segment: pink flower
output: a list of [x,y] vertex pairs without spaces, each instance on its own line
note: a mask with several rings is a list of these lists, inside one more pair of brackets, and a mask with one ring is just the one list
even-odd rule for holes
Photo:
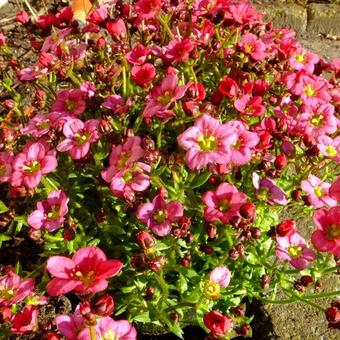
[[55,102],[51,108],[51,112],[55,112],[60,113],[74,117],[74,116],[78,116],[85,111],[86,107],[86,103],[83,98],[83,92],[79,89],[72,89],[68,90],[63,90],[58,92],[57,97]]
[[128,137],[125,143],[115,146],[113,144],[109,160],[109,168],[101,172],[102,177],[106,182],[110,183],[114,175],[119,171],[129,167],[137,161],[144,156],[145,152],[141,145],[141,138],[138,136],[134,136],[132,137]]
[[135,329],[131,324],[131,323],[126,320],[114,320],[109,317],[104,317],[97,320],[96,331],[98,339],[108,339],[131,340],[137,340],[137,333]]
[[150,179],[149,174],[151,170],[151,166],[141,162],[137,162],[129,167],[116,171],[113,167],[109,167],[106,174],[108,179],[110,177],[110,188],[112,193],[117,196],[129,200],[133,197],[135,192],[142,192],[146,190],[150,185]]
[[60,333],[68,340],[91,340],[89,328],[86,325],[85,320],[82,316],[78,314],[70,315],[58,315],[55,319],[56,325]]
[[118,114],[127,112],[131,105],[131,98],[128,98],[126,102],[124,102],[124,100],[121,96],[117,95],[109,95],[101,106],[110,110],[114,111],[114,113]]
[[164,189],[157,195],[156,195],[151,203],[146,203],[142,204],[138,207],[137,214],[137,218],[142,222],[148,226],[156,235],[160,236],[164,236],[170,233],[172,228],[172,224],[180,219],[183,215],[183,208],[182,204],[178,201],[173,201],[167,204],[164,199],[167,194]]
[[255,60],[263,60],[266,56],[266,45],[253,34],[251,33],[247,33],[242,36],[241,40],[238,44],[239,48],[245,53],[249,55]]
[[14,157],[13,152],[9,151],[2,151],[4,152],[0,152],[0,183],[8,182],[11,176],[12,172],[12,166]]
[[78,119],[69,119],[64,125],[63,129],[63,133],[66,139],[59,143],[57,147],[57,151],[64,152],[68,151],[70,155],[73,159],[80,159],[85,157],[88,153],[90,149],[90,145],[98,140],[100,136],[97,130],[99,124],[99,120],[91,119],[84,122]]
[[137,65],[133,66],[131,72],[133,81],[138,85],[142,87],[148,87],[152,82],[156,75],[156,71],[155,67],[151,64],[149,63],[145,63],[145,64],[141,66],[137,66]]
[[47,200],[41,201],[37,203],[37,210],[33,211],[28,217],[28,224],[33,228],[37,230],[44,227],[47,231],[52,232],[60,228],[65,219],[64,215],[65,216],[68,212],[68,206],[67,206],[69,199],[62,190],[57,190],[49,193]]
[[229,77],[224,77],[221,81],[218,89],[220,93],[224,96],[228,98],[231,98],[236,97],[239,91],[239,88],[235,80]]
[[178,86],[178,75],[173,73],[166,76],[162,81],[160,85],[155,87],[152,91],[150,95],[150,99],[147,104],[143,112],[143,116],[148,124],[153,116],[163,119],[172,117],[175,114],[169,110],[171,105],[176,101],[184,96],[188,86],[184,85]]
[[15,187],[21,186],[25,186],[31,189],[37,187],[39,184],[43,175],[51,172],[58,166],[57,161],[55,156],[56,152],[49,149],[49,145],[45,142],[40,141],[32,143],[31,142],[27,143],[21,153],[17,154],[14,159],[13,164],[13,172],[10,181],[11,185]]
[[5,45],[6,41],[6,39],[3,33],[0,32],[0,47],[4,45]]
[[188,59],[191,51],[194,49],[194,45],[191,39],[187,38],[180,40],[172,40],[165,48],[166,52],[165,53],[165,57],[169,60],[175,63],[179,63],[184,61]]
[[80,86],[80,88],[79,88],[84,95],[89,98],[93,97],[95,95],[96,89],[95,85],[92,82],[88,81],[84,81]]
[[38,114],[29,120],[29,121],[27,126],[21,129],[21,133],[22,135],[26,135],[30,134],[36,138],[39,138],[48,133],[51,127],[52,123],[52,122],[49,115],[42,114]]
[[17,303],[23,300],[32,293],[34,286],[34,280],[30,278],[21,281],[19,276],[12,272],[10,272],[4,276],[0,278],[0,306],[3,306],[7,307]]
[[301,48],[299,48],[292,54],[288,60],[288,62],[289,66],[298,71],[301,70],[305,71],[312,74],[314,71],[315,65],[319,62],[320,58],[315,54],[307,51]]
[[328,191],[330,187],[330,183],[324,182],[314,175],[310,174],[307,180],[301,181],[301,186],[302,190],[308,194],[308,199],[311,204],[314,208],[320,208],[326,205],[331,207],[336,205],[338,203],[328,196]]
[[287,203],[287,199],[285,193],[280,187],[276,185],[275,181],[271,180],[272,179],[266,178],[260,179],[259,175],[258,174],[254,172],[253,175],[253,184],[255,188],[257,191],[257,195],[258,199],[265,201],[266,201],[271,205],[278,204],[282,205],[286,205]]
[[106,24],[106,28],[110,35],[114,37],[118,40],[125,40],[127,37],[127,31],[125,23],[123,19],[120,18],[112,21],[108,21]]
[[28,14],[25,10],[23,10],[19,11],[16,15],[16,19],[19,23],[24,24],[28,23],[30,20],[30,18]]
[[231,275],[229,270],[227,267],[222,265],[217,267],[212,271],[211,272],[209,276],[209,280],[211,281],[219,284],[221,288],[225,288],[229,285],[230,281],[230,277]]
[[237,141],[230,146],[230,159],[234,164],[238,165],[242,165],[246,164],[251,160],[252,156],[252,149],[257,145],[260,140],[256,133],[248,131],[245,125],[239,121],[234,120],[227,123],[224,125],[227,127],[234,130],[237,136]]
[[231,129],[226,126],[221,124],[219,120],[205,114],[195,121],[194,125],[177,137],[178,144],[187,151],[186,156],[186,163],[189,168],[193,170],[199,170],[205,167],[209,164],[225,164],[229,162],[230,158],[230,147],[232,144],[237,142],[237,134]]
[[144,19],[146,20],[156,18],[161,9],[162,2],[159,0],[139,0],[135,3],[134,7],[137,14],[140,19]]
[[147,58],[150,53],[150,49],[146,47],[141,44],[137,44],[131,51],[126,54],[127,61],[131,64],[136,65],[140,65],[144,64]]
[[331,187],[329,189],[329,196],[333,199],[339,201],[340,201],[340,176],[339,176],[336,181],[332,183]]
[[266,110],[266,109],[262,104],[262,97],[258,96],[253,97],[248,94],[245,94],[238,99],[234,102],[234,106],[238,112],[239,111],[242,114],[248,116],[261,116]]
[[34,80],[38,78],[44,74],[47,73],[48,69],[45,67],[46,68],[41,68],[40,65],[36,64],[35,66],[28,67],[21,70],[19,72],[17,75],[19,80],[23,82],[26,81],[30,81]]
[[208,191],[203,195],[202,200],[206,206],[204,212],[204,218],[207,222],[211,222],[220,221],[225,224],[229,223],[230,218],[236,215],[240,215],[238,213],[240,206],[247,201],[247,196],[243,193],[238,191],[236,187],[227,183],[222,183],[217,187],[215,191]]
[[340,257],[340,206],[330,208],[328,211],[324,208],[319,209],[314,213],[313,220],[319,230],[314,231],[311,237],[312,244],[318,251],[323,252],[329,252],[336,256]]
[[276,253],[277,257],[281,260],[286,260],[290,262],[292,266],[300,270],[305,269],[311,261],[315,260],[316,257],[314,253],[311,249],[307,247],[304,238],[299,235],[298,233],[294,233],[294,234],[283,237],[277,236],[276,239],[277,240]]
[[334,106],[328,103],[319,105],[315,104],[311,106],[305,104],[302,108],[303,112],[298,119],[298,124],[302,125],[302,129],[304,133],[315,137],[321,136],[325,134],[331,134],[337,131],[337,120],[334,114]]
[[53,256],[48,259],[47,264],[47,269],[54,278],[47,284],[46,290],[50,296],[57,296],[66,294],[71,291],[81,294],[95,293],[106,289],[108,285],[107,279],[117,275],[120,271],[123,265],[121,261],[117,260],[108,260],[105,254],[99,247],[89,246],[80,249],[73,255],[72,259],[62,256]]
[[17,313],[13,316],[11,321],[12,323],[11,332],[15,334],[24,334],[33,332],[37,330],[38,326],[38,309],[37,307],[32,305],[27,305],[22,311]]
[[95,8],[87,18],[86,21],[95,24],[99,24],[104,23],[106,19],[108,16],[108,8],[107,4],[104,4],[100,6]]
[[333,140],[331,137],[325,136],[320,136],[316,139],[318,143],[317,146],[319,150],[324,156],[333,160],[338,163],[340,163],[340,136],[336,137]]

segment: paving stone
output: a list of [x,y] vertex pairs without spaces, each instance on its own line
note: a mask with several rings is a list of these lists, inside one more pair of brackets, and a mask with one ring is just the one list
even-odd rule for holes
[[307,32],[316,32],[325,34],[329,34],[340,35],[340,5],[332,4],[326,4],[312,3],[308,5],[307,10],[308,19],[307,24]]

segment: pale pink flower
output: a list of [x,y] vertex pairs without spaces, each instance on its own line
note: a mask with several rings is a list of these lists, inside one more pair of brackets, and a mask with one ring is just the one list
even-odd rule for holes
[[155,116],[161,119],[170,118],[175,115],[170,106],[178,100],[183,97],[188,87],[187,85],[178,85],[178,77],[176,73],[171,73],[162,80],[161,84],[153,88],[150,95],[150,98],[143,112],[143,116],[147,123],[151,123],[152,116]]
[[19,275],[18,275],[13,272],[10,272],[4,276],[0,278],[0,306],[9,307],[23,300],[32,293],[34,286],[34,281],[31,277],[22,281]]
[[19,71],[18,75],[18,79],[21,81],[30,81],[34,80],[47,73],[48,69],[45,67],[46,68],[41,68],[37,63],[35,66],[31,66],[23,69]]
[[104,180],[109,183],[111,182],[113,177],[120,171],[130,167],[134,163],[143,157],[145,153],[144,149],[141,146],[141,138],[138,136],[134,136],[132,137],[128,137],[125,143],[115,146],[113,144],[109,160],[109,167],[101,172],[101,175]]
[[89,98],[91,98],[95,95],[96,89],[95,85],[92,82],[88,81],[84,81],[80,86],[79,88],[84,95]]
[[340,136],[336,137],[333,140],[331,137],[327,136],[321,136],[317,138],[317,142],[318,142],[317,146],[319,150],[324,156],[333,160],[338,163],[340,163]]
[[14,156],[12,151],[2,151],[4,152],[0,152],[0,183],[8,182],[11,176],[12,172],[12,167]]
[[26,135],[31,134],[34,138],[39,138],[48,133],[51,127],[52,123],[51,119],[50,119],[49,115],[42,114],[38,114],[29,120],[29,121],[27,126],[21,129],[21,131],[20,131],[22,135]]
[[129,321],[125,320],[114,320],[110,317],[104,317],[97,320],[96,331],[98,339],[108,339],[131,340],[137,340],[137,333],[135,329]]
[[276,236],[277,245],[276,248],[276,253],[277,257],[281,260],[286,260],[290,262],[292,266],[300,270],[304,269],[308,266],[310,262],[316,259],[316,257],[314,253],[311,249],[307,247],[306,242],[303,237],[302,237],[297,233],[293,233],[295,234],[285,236],[285,237]]
[[57,151],[64,152],[68,151],[70,155],[73,159],[80,159],[86,156],[90,149],[90,144],[94,143],[99,139],[100,135],[97,129],[99,124],[99,120],[91,119],[84,122],[78,119],[69,119],[64,125],[63,129],[63,133],[66,139],[59,143],[57,147]]
[[319,178],[311,174],[310,174],[307,180],[303,180],[301,183],[301,189],[308,194],[308,199],[311,204],[314,208],[320,208],[326,205],[331,207],[336,205],[338,203],[328,196],[328,191],[331,185],[330,183],[324,182]]
[[165,198],[167,194],[163,188],[159,194],[155,196],[151,203],[146,203],[142,204],[138,207],[137,214],[137,218],[142,222],[148,226],[156,235],[161,236],[165,236],[170,233],[172,228],[172,224],[180,219],[183,215],[183,208],[182,204],[178,201],[173,201],[169,203],[166,203]]
[[331,208],[328,210],[324,208],[319,209],[314,213],[313,220],[319,230],[314,231],[311,237],[312,244],[318,251],[323,252],[329,252],[338,257],[340,256],[340,206],[336,206]]
[[99,247],[89,246],[80,249],[75,253],[71,259],[63,256],[53,256],[48,259],[47,264],[47,270],[54,277],[46,286],[47,293],[51,296],[57,296],[66,294],[71,291],[81,294],[95,293],[106,289],[108,285],[107,279],[117,275],[121,270],[123,263],[118,260],[108,260],[105,254]]
[[34,188],[38,186],[43,175],[52,172],[57,166],[56,152],[53,150],[49,150],[49,144],[42,141],[32,142],[27,143],[21,153],[16,155],[13,162],[13,172],[10,179],[11,185],[15,187],[21,186],[25,186],[29,188]]
[[246,54],[250,55],[254,60],[261,60],[265,59],[266,55],[265,50],[266,52],[266,46],[263,41],[257,38],[254,34],[250,33],[247,33],[242,36],[241,40],[238,44],[239,48]]
[[242,165],[247,164],[251,160],[252,156],[252,149],[259,143],[259,138],[257,134],[253,132],[248,131],[246,127],[243,123],[239,121],[233,120],[224,125],[229,128],[234,130],[237,137],[237,141],[230,146],[230,161],[237,165]]
[[257,191],[257,195],[258,199],[265,201],[266,201],[271,205],[278,204],[282,205],[286,205],[287,204],[287,200],[285,192],[272,180],[266,177],[267,178],[260,179],[259,175],[258,174],[254,172],[253,175],[252,181],[254,186]]
[[68,212],[68,203],[69,199],[66,195],[62,190],[57,190],[49,193],[47,200],[37,202],[37,210],[33,211],[28,217],[28,224],[33,228],[37,230],[43,228],[50,232],[57,230],[61,226],[65,219],[65,216]]
[[216,189],[215,191],[209,191],[205,193],[202,197],[202,201],[206,206],[204,210],[204,218],[207,222],[211,222],[220,221],[226,225],[233,216],[239,215],[239,209],[243,203],[247,202],[247,196],[243,193],[238,191],[236,187],[230,184],[226,183],[221,183]]
[[55,112],[65,114],[63,115],[68,115],[72,117],[78,116],[85,111],[86,107],[86,103],[83,97],[83,92],[79,89],[72,89],[68,90],[63,90],[58,92],[55,103],[51,106],[51,112]]
[[221,288],[225,288],[229,285],[230,281],[231,274],[227,266],[222,265],[217,267],[213,270],[211,272],[209,276],[209,280],[211,281],[219,284]]
[[177,142],[183,149],[187,150],[186,155],[186,163],[189,168],[193,170],[198,170],[203,168],[210,164],[227,164],[230,160],[230,146],[237,142],[237,135],[234,130],[230,129],[226,126],[221,124],[219,120],[205,114],[196,120],[193,126],[184,131],[182,134],[177,137]]

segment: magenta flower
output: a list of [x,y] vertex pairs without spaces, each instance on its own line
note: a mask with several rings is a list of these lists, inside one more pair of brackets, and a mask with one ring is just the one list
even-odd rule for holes
[[128,98],[126,102],[124,102],[124,100],[121,96],[117,95],[109,95],[101,106],[105,108],[113,111],[114,113],[119,114],[124,113],[128,111],[132,103],[131,98]]
[[319,178],[311,174],[310,174],[307,180],[301,181],[301,189],[308,194],[308,199],[311,204],[314,208],[319,208],[323,207],[327,204],[330,208],[334,206],[338,203],[328,195],[328,191],[330,187],[330,183],[324,182]]
[[311,237],[312,244],[318,251],[323,252],[329,252],[336,256],[340,257],[340,206],[330,208],[328,211],[324,208],[319,209],[314,213],[313,220],[319,230],[314,231]]
[[52,123],[52,121],[49,115],[42,114],[38,114],[29,120],[29,121],[27,126],[21,129],[21,131],[20,131],[22,135],[26,135],[31,134],[34,138],[39,138],[48,133],[51,127]]
[[248,116],[261,116],[266,110],[264,106],[262,104],[262,97],[258,96],[253,97],[248,94],[245,94],[238,99],[234,102],[234,106],[238,112],[239,111],[242,114]]
[[332,183],[331,187],[329,189],[329,196],[333,199],[339,201],[340,201],[340,176],[339,176],[336,181]]
[[96,329],[96,333],[99,339],[108,339],[131,340],[137,340],[137,333],[135,329],[131,324],[131,323],[126,320],[114,320],[109,317],[102,317],[97,322]]
[[254,60],[263,60],[266,56],[266,45],[253,34],[251,33],[247,33],[242,36],[241,40],[238,44],[239,48],[246,54],[250,55]]
[[258,143],[260,139],[257,134],[253,132],[249,132],[246,127],[242,122],[234,120],[227,123],[224,125],[227,127],[234,130],[237,136],[237,141],[230,146],[230,161],[237,165],[242,165],[246,164],[251,160],[252,156],[252,150]]
[[147,58],[150,53],[150,49],[146,47],[141,44],[137,44],[131,51],[126,54],[127,61],[131,64],[136,65],[140,65],[144,64]]
[[319,150],[324,156],[333,160],[338,163],[340,163],[340,136],[336,137],[333,140],[331,137],[327,136],[320,136],[316,139],[318,143],[317,146]]
[[64,215],[65,216],[68,212],[68,206],[67,206],[69,199],[62,190],[57,190],[49,193],[47,200],[37,202],[37,210],[33,211],[28,217],[28,224],[33,228],[37,230],[43,228],[50,232],[52,232],[60,228],[65,219]]
[[237,142],[237,134],[231,129],[226,126],[221,124],[219,120],[205,114],[195,121],[194,126],[190,127],[177,137],[177,141],[180,146],[186,150],[187,150],[185,159],[188,167],[193,170],[199,170],[205,167],[209,164],[227,164],[230,159],[230,149],[231,145]]
[[36,64],[35,66],[31,66],[23,69],[19,71],[17,75],[19,80],[23,82],[26,81],[30,81],[34,80],[47,73],[48,69],[46,68],[41,68],[40,65]]
[[6,41],[6,39],[3,33],[0,32],[0,47],[4,45],[5,45]]
[[12,172],[12,166],[14,157],[13,152],[9,151],[2,151],[4,152],[0,152],[0,183],[8,182],[11,176]]
[[168,75],[164,78],[159,86],[157,86],[151,91],[150,98],[143,112],[143,116],[148,124],[150,123],[153,116],[155,116],[161,119],[170,118],[174,116],[174,112],[170,110],[170,106],[174,103],[179,99],[183,97],[187,89],[187,85],[178,86],[178,75],[173,73]]
[[169,203],[166,203],[165,199],[164,199],[167,193],[163,189],[159,194],[155,196],[152,202],[148,203],[141,204],[138,208],[137,213],[137,218],[142,222],[148,226],[156,235],[160,236],[164,236],[170,233],[172,228],[172,224],[180,219],[183,215],[183,208],[182,204],[178,201],[173,201]]
[[49,149],[49,146],[46,142],[40,141],[32,143],[32,142],[27,143],[21,153],[17,154],[13,162],[13,172],[10,181],[11,185],[15,187],[21,186],[25,186],[31,189],[37,187],[39,184],[43,175],[52,172],[57,166],[57,161],[55,156],[56,152]]
[[99,292],[105,290],[108,285],[107,279],[117,275],[120,271],[123,265],[121,261],[117,260],[108,260],[105,254],[99,247],[89,246],[80,249],[73,255],[72,259],[62,256],[53,256],[48,259],[47,264],[47,269],[54,278],[47,284],[46,290],[50,296],[57,296],[66,294],[71,291],[73,291],[79,294],[86,294]]
[[4,276],[0,278],[0,306],[5,307],[10,307],[15,304],[23,300],[32,293],[34,286],[34,280],[30,278],[26,279],[22,281],[21,280],[20,276],[12,272],[10,272]]
[[242,204],[247,201],[247,196],[243,193],[238,191],[236,187],[227,183],[222,183],[217,187],[215,191],[208,191],[203,195],[202,200],[206,206],[204,212],[204,218],[207,222],[211,222],[220,221],[225,224],[229,223],[230,218],[236,215],[239,215],[238,211]]
[[51,108],[51,112],[55,112],[64,114],[73,117],[78,116],[85,111],[86,107],[86,103],[83,97],[83,92],[79,89],[71,89],[69,90],[63,90],[57,93],[57,97],[55,102]]
[[153,65],[149,63],[145,63],[144,65],[140,66],[136,65],[132,67],[131,73],[133,81],[138,85],[142,87],[148,87],[152,82],[156,75],[156,70],[154,66]]
[[260,179],[258,174],[257,173],[253,173],[253,184],[255,188],[257,191],[257,195],[258,199],[265,201],[272,205],[276,204],[285,205],[287,204],[287,200],[285,192],[278,186],[276,185],[275,181],[271,180],[272,179],[266,178]]
[[15,334],[24,334],[33,332],[37,330],[38,328],[38,309],[37,307],[32,305],[27,305],[22,311],[17,313],[12,317],[11,322],[12,323],[11,332]]
[[90,145],[98,140],[100,136],[97,130],[99,124],[99,120],[91,119],[84,122],[78,119],[69,119],[64,125],[63,129],[63,133],[66,139],[59,143],[57,147],[57,151],[64,152],[68,151],[70,155],[73,159],[80,159],[85,157],[88,153],[90,149]]
[[223,265],[217,267],[213,270],[211,272],[209,276],[209,280],[211,281],[219,284],[221,288],[226,288],[229,284],[231,275],[229,269],[227,268],[228,267]]
[[306,268],[311,261],[315,260],[316,257],[314,253],[311,249],[307,247],[306,243],[303,237],[301,237],[298,233],[294,233],[294,234],[283,237],[277,236],[276,239],[277,240],[276,253],[277,257],[281,260],[286,260],[290,262],[292,266],[297,269],[302,270]]
[[161,9],[162,2],[159,0],[139,0],[135,3],[134,8],[139,18],[142,19],[146,20],[156,18],[158,14]]
[[79,314],[75,313],[75,314],[70,316],[68,315],[57,315],[55,319],[56,325],[60,333],[68,340],[91,340],[90,334],[89,327],[86,327],[85,319]]

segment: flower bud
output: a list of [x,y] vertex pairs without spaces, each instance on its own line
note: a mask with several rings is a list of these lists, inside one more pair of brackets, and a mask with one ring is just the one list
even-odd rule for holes
[[302,285],[306,287],[313,282],[313,280],[312,276],[308,275],[305,275],[301,277],[300,281]]
[[232,320],[228,317],[217,311],[211,311],[204,316],[204,323],[207,328],[214,334],[219,335],[224,335],[229,329],[232,325]]
[[154,253],[155,252],[155,248],[157,241],[151,234],[145,231],[141,231],[136,234],[137,242],[140,248],[145,254],[150,255]]
[[165,263],[165,257],[163,256],[159,256],[153,259],[148,259],[148,263],[149,269],[155,272],[159,271],[160,270],[164,267]]
[[277,226],[276,230],[277,234],[281,237],[289,236],[293,235],[296,231],[295,229],[296,223],[294,220],[287,220],[282,222]]
[[246,337],[248,336],[251,330],[251,326],[247,324],[243,324],[242,326],[237,328],[236,330],[237,334],[242,335],[240,336]]
[[293,200],[297,201],[301,199],[301,195],[302,191],[301,189],[296,189],[292,191],[291,196]]
[[255,217],[256,211],[256,207],[254,203],[250,202],[243,203],[239,210],[240,215],[244,218],[253,220]]
[[261,277],[261,287],[265,289],[267,289],[269,286],[271,282],[271,277],[269,275],[265,274],[264,273]]
[[147,287],[146,291],[145,292],[145,299],[147,300],[151,300],[154,294],[154,287]]
[[239,306],[233,307],[230,308],[230,312],[237,317],[241,317],[245,315],[245,311],[244,309],[241,305],[237,305]]
[[113,312],[115,308],[115,302],[111,295],[105,294],[96,299],[94,303],[92,304],[91,309],[94,314],[104,317],[106,316],[110,316]]
[[49,333],[45,333],[43,337],[43,340],[59,340],[61,339],[60,336],[53,332],[47,332]]
[[282,153],[283,154],[280,154],[275,158],[274,165],[277,170],[282,170],[285,166],[286,168],[287,163],[287,159],[286,155]]
[[62,235],[63,235],[64,240],[68,241],[72,241],[75,238],[76,234],[75,230],[72,228],[70,228],[66,227],[63,231]]
[[209,224],[207,227],[207,234],[209,238],[209,240],[212,240],[216,238],[217,233],[217,229],[215,225],[213,224]]
[[333,306],[331,307],[329,307],[325,312],[326,318],[328,322],[333,323],[338,323],[340,320],[340,312],[338,308]]
[[251,234],[251,238],[252,237],[255,239],[260,239],[261,235],[261,230],[258,228],[251,228],[250,230]]

